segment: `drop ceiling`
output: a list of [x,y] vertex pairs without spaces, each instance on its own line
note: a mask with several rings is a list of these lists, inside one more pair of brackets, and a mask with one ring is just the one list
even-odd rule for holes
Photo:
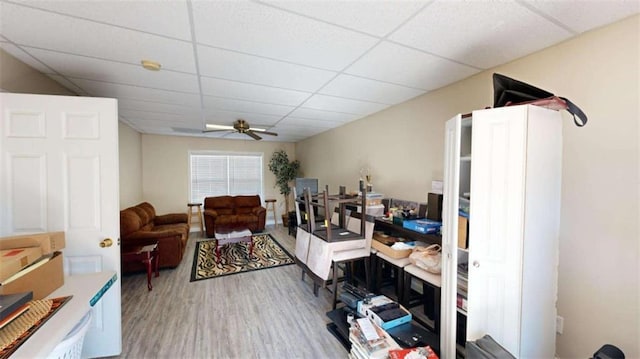
[[[295,142],[364,117],[480,72],[566,40],[586,31],[614,22],[639,12],[639,2],[619,0],[585,1],[466,1],[446,0],[424,1],[199,1],[189,0],[151,1],[0,1],[0,48],[80,95],[118,98],[120,120],[141,133],[198,136],[250,140],[246,135],[223,132],[201,133],[206,124],[232,125],[236,119],[244,119],[254,126],[278,133],[278,137],[264,136],[263,140]],[[162,65],[160,72],[142,69],[141,60],[154,60]]]

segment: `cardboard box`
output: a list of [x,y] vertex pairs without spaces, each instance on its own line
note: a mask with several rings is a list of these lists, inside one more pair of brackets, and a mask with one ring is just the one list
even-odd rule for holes
[[63,261],[61,252],[54,252],[50,258],[46,257],[48,259],[45,263],[39,261],[31,266],[26,268],[18,273],[16,278],[5,284],[0,285],[0,294],[12,294],[32,291],[34,300],[44,299],[55,290],[64,284]]
[[464,249],[468,248],[468,230],[469,226],[467,217],[459,216],[458,223],[458,247],[462,249]]
[[42,257],[42,252],[41,247],[37,246],[35,247],[17,248],[0,250],[0,282],[2,282],[36,261]]
[[43,256],[65,248],[65,233],[61,231],[59,232],[52,232],[31,234],[14,236],[0,238],[0,250],[27,247],[41,247]]
[[[395,241],[395,237],[391,237],[379,238],[380,234],[374,234],[372,242],[372,247],[382,253],[392,258],[397,259],[404,258],[408,257],[411,253],[413,249],[397,250],[390,247]],[[394,240],[388,240],[388,238],[394,238]]]

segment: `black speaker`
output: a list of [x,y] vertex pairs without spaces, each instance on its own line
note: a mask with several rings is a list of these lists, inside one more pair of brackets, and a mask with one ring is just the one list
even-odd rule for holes
[[442,221],[442,213],[443,195],[441,194],[429,193],[428,196],[428,204],[427,202],[428,207],[427,214],[426,218],[432,220],[440,222]]

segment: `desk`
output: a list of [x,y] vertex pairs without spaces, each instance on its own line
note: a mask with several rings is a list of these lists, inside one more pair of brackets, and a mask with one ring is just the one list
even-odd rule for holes
[[381,231],[392,236],[397,237],[401,237],[406,239],[410,241],[419,241],[424,242],[428,244],[442,244],[442,236],[433,234],[424,234],[404,228],[402,225],[393,224],[390,220],[383,219],[383,217],[379,217],[375,219],[375,224],[374,231]]
[[115,271],[102,272],[69,276],[65,276],[65,284],[52,293],[49,298],[59,297],[73,295],[73,298],[62,307],[37,330],[33,334],[28,340],[24,343],[12,354],[11,358],[38,358],[47,357],[53,350],[91,308],[90,302],[114,276],[118,276]]

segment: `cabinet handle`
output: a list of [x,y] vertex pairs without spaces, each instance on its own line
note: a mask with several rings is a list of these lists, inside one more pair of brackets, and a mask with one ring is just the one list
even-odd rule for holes
[[480,267],[480,263],[476,260],[474,262],[473,260],[473,265],[475,268],[479,268]]

